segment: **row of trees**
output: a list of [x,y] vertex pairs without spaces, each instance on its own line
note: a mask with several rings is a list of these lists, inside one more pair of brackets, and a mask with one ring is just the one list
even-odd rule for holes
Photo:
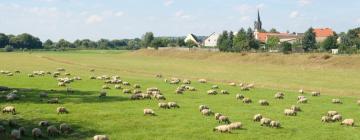
[[246,32],[244,28],[242,28],[237,32],[239,33],[235,34],[231,31],[230,32],[226,31],[225,31],[219,36],[218,40],[217,45],[220,51],[229,52],[234,52],[247,51],[251,49],[258,49],[260,45],[259,41],[256,40],[253,34],[253,31],[250,27]]

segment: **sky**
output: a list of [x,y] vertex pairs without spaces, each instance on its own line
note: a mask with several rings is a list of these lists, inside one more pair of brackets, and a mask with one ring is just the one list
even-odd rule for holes
[[185,36],[190,33],[206,36],[214,32],[220,33],[224,30],[238,31],[242,27],[246,28],[254,26],[254,22],[257,17],[257,9],[259,9],[264,28],[268,30],[274,28],[282,32],[303,32],[310,27],[327,27],[332,28],[337,32],[341,32],[346,31],[351,28],[360,27],[360,0],[295,0],[0,0],[0,32],[7,34],[14,34],[29,33],[40,38],[42,40],[50,39],[56,41],[60,39],[66,39],[72,41],[79,39],[88,39],[97,40],[102,38],[111,39],[119,39],[140,37],[146,32],[152,31],[156,36]]

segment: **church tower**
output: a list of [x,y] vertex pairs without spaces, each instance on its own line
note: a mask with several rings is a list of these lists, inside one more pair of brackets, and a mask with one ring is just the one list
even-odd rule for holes
[[258,14],[257,21],[255,21],[254,26],[255,33],[256,32],[261,32],[262,28],[262,22],[260,17],[260,13],[258,9]]

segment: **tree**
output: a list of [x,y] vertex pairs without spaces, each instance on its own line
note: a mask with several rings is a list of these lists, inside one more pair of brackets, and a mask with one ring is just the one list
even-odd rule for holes
[[316,36],[314,32],[313,28],[309,28],[304,34],[304,36],[302,40],[302,43],[304,51],[306,52],[316,49]]
[[337,41],[337,36],[331,36],[327,37],[320,45],[320,48],[325,51],[329,51],[329,50],[338,48]]
[[4,51],[7,52],[11,52],[15,49],[10,45],[6,45],[4,48]]
[[248,41],[248,36],[244,29],[245,28],[241,28],[238,32],[234,38],[233,43],[234,44],[233,47],[235,49],[232,49],[236,52],[239,52],[243,50],[249,50],[250,48]]
[[152,32],[148,32],[144,34],[142,38],[142,43],[144,48],[149,47],[154,39],[154,34]]
[[70,48],[75,48],[75,46],[71,43],[70,42],[65,40],[66,39],[61,39],[56,43],[55,48],[63,50]]
[[223,32],[219,37],[217,43],[217,45],[220,51],[225,51],[223,52],[229,51],[228,48],[227,44],[228,45],[229,44],[228,41],[229,40],[228,33],[227,31],[223,31]]
[[271,28],[269,32],[272,33],[280,33],[274,28],[272,28],[272,30]]
[[260,42],[259,41],[255,39],[253,30],[250,28],[248,28],[247,33],[247,39],[249,43],[249,47],[252,49],[256,49],[255,50],[259,49],[260,46]]
[[292,44],[288,42],[283,42],[280,44],[280,48],[281,52],[283,52],[285,54],[289,54],[292,50]]
[[228,52],[229,51],[233,51],[233,45],[234,33],[231,31],[230,31],[228,36],[227,47]]
[[107,39],[101,39],[97,42],[98,48],[99,49],[107,49],[114,48],[113,44]]
[[49,39],[47,40],[43,43],[43,47],[46,49],[49,49],[54,48],[54,43]]
[[177,46],[181,47],[186,45],[183,38],[177,38],[176,41]]
[[135,38],[137,39],[130,40],[128,43],[127,49],[134,50],[140,49],[141,47],[141,40],[139,38]]
[[42,47],[42,43],[39,38],[38,38],[26,33],[18,35],[14,37],[12,37],[10,38],[9,43],[11,45],[15,48],[19,48],[36,49],[41,49]]
[[4,48],[5,46],[9,44],[9,37],[6,35],[2,33],[0,33],[0,48]]
[[278,45],[280,41],[280,39],[276,36],[272,36],[268,37],[268,38],[266,42],[267,47],[271,49],[275,49]]

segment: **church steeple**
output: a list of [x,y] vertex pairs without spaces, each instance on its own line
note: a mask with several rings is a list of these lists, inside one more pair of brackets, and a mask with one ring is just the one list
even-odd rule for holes
[[255,21],[254,26],[254,30],[258,32],[260,32],[262,29],[262,21],[261,21],[259,9],[258,10],[258,16],[257,14],[258,18],[257,16],[257,21]]

